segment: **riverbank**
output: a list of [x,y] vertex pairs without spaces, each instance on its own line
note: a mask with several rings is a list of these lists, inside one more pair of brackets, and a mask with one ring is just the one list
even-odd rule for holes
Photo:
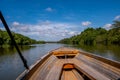
[[[46,42],[44,41],[37,41],[28,37],[21,34],[16,33],[12,32],[12,34],[15,40],[18,45],[24,45],[37,44],[42,44]],[[8,47],[13,45],[13,44],[7,32],[3,30],[0,30],[0,47]]]
[[88,28],[83,31],[79,34],[71,37],[69,38],[67,38],[60,40],[61,43],[74,44],[82,45],[80,44],[87,45],[94,45],[99,44],[110,45],[111,44],[120,45],[120,21],[115,22],[113,25],[112,25],[110,30],[106,30],[103,28]]

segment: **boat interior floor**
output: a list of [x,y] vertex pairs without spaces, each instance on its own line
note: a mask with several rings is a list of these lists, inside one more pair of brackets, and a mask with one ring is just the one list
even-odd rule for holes
[[71,50],[71,51],[66,49],[63,49],[59,50],[53,51],[51,56],[45,60],[43,64],[39,66],[37,70],[32,74],[33,75],[29,77],[29,80],[112,80],[110,79],[117,80],[119,77],[120,79],[120,69],[108,64],[103,62],[104,61],[100,61],[89,56],[87,56],[83,54],[82,54],[76,50]]

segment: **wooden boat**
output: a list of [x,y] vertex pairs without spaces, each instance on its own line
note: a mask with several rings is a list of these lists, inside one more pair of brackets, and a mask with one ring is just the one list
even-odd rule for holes
[[61,47],[63,48],[56,49],[50,52],[46,55],[44,56],[39,60],[32,66],[31,67],[29,71],[27,70],[26,70],[15,80],[119,80],[120,78],[120,63],[115,61],[109,60],[102,57],[98,56],[88,53],[79,51],[79,50],[69,48]]

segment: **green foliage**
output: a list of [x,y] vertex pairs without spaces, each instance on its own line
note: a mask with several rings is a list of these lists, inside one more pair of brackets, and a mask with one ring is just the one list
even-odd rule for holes
[[118,28],[114,28],[108,31],[108,37],[107,35],[109,43],[118,44],[120,45],[120,27]]
[[97,29],[92,28],[88,28],[86,29],[82,32],[81,33],[81,34],[74,36],[72,36],[72,37],[61,40],[60,41],[61,43],[74,44],[81,44],[92,45],[100,43],[105,44],[119,44],[120,46],[120,21],[114,21],[116,22],[112,25],[113,29],[109,30],[108,31],[102,28],[95,28]]
[[[42,42],[38,41],[34,40],[35,39],[30,39],[30,38],[17,33],[12,32],[12,34],[15,40],[18,45],[26,45],[38,43],[43,43],[45,41],[40,41]],[[2,30],[0,30],[0,45],[3,45],[7,44],[12,45],[12,42],[7,32]]]
[[41,41],[37,41],[37,44],[43,44],[47,42],[43,41],[39,40]]
[[113,23],[112,26],[114,28],[120,28],[120,21],[114,21],[114,25]]

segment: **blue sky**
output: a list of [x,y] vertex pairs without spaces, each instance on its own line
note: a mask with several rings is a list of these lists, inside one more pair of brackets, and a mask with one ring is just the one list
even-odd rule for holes
[[[20,33],[34,39],[38,40],[55,41],[68,37],[79,34],[82,31],[88,27],[94,27],[92,28],[102,27],[106,29],[109,29],[114,20],[120,19],[120,0],[0,0],[0,9],[4,15],[5,18],[12,31]],[[1,23],[0,21],[0,29],[4,29]]]

